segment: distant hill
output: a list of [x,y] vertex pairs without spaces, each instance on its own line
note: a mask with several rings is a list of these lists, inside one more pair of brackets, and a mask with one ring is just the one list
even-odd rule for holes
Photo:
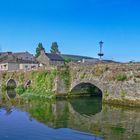
[[[85,63],[90,63],[88,64],[93,63],[98,63],[100,60],[97,58],[90,57],[86,56],[75,55],[65,54],[61,54],[61,56],[64,60],[68,62],[73,61],[74,62],[83,61],[81,60],[85,59]],[[115,61],[109,60],[102,60],[102,63],[120,63]]]
[[93,60],[98,61],[99,59],[91,57],[84,56],[76,55],[62,54],[61,53],[61,57],[63,57],[63,59],[67,60],[71,61],[69,60],[74,61],[81,61],[83,59],[89,59]]

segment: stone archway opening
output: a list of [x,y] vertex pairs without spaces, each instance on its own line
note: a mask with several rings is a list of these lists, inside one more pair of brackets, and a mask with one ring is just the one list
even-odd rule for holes
[[15,80],[14,79],[10,79],[8,80],[6,86],[7,84],[7,89],[15,89],[17,85]]
[[77,94],[83,96],[81,95],[90,96],[102,97],[102,93],[101,89],[98,88],[98,87],[91,83],[85,83],[84,82],[77,84],[73,89],[72,87],[71,93],[73,94]]

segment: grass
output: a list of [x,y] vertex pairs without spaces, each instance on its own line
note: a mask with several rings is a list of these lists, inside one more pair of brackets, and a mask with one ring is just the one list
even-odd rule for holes
[[20,86],[16,87],[16,91],[19,95],[23,94],[26,90],[23,85],[18,85]]
[[114,76],[114,80],[119,81],[123,81],[127,80],[127,78],[126,74],[122,73],[118,73],[118,74]]

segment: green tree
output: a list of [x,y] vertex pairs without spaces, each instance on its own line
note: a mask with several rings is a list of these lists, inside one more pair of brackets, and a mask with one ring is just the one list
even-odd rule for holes
[[45,48],[44,48],[42,43],[39,43],[36,49],[36,53],[35,57],[38,57],[40,54],[41,50],[45,50]]
[[53,42],[51,46],[51,48],[50,52],[54,54],[60,54],[60,51],[59,51],[57,42]]

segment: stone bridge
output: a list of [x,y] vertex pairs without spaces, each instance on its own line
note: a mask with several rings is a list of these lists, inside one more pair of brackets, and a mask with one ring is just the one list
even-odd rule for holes
[[2,78],[0,80],[1,83],[5,82],[6,84],[7,80],[5,79],[14,79],[16,84],[19,85],[22,83],[22,85],[25,85],[29,80],[32,81],[31,86],[34,88],[39,88],[55,92],[57,97],[58,96],[69,96],[71,95],[71,91],[77,86],[82,84],[82,86],[88,84],[90,84],[97,87],[102,93],[102,98],[104,102],[115,103],[130,105],[140,105],[140,63],[134,63],[122,64],[118,63],[114,64],[105,64],[89,65],[85,65],[71,64],[68,66],[64,66],[51,69],[26,72],[12,72],[8,74],[4,73],[0,73]]
[[103,100],[104,102],[124,104],[135,105],[140,105],[140,63],[134,63],[120,64],[116,63],[118,64],[106,64],[90,65],[85,66],[81,65],[71,65],[69,69],[70,80],[69,85],[70,86],[66,86],[64,80],[62,79],[58,79],[57,82],[57,94],[65,93],[67,94],[71,92],[76,86],[83,84],[88,84],[88,83],[94,86],[95,86],[102,91]]

